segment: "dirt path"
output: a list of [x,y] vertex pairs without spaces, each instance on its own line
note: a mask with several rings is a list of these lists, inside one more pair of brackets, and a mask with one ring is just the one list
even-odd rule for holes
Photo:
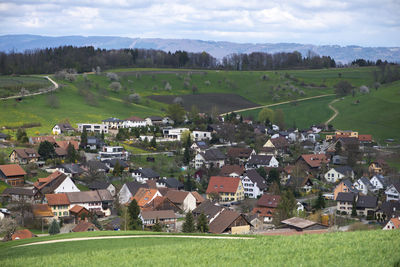
[[19,95],[2,98],[0,98],[0,100],[4,100],[13,99],[22,98],[32,96],[39,95],[51,92],[58,89],[59,87],[59,85],[53,80],[48,76],[44,76],[44,78],[50,81],[53,85],[50,89],[44,90],[40,92],[32,93],[24,95]]
[[15,246],[16,247],[20,247],[36,245],[45,244],[49,244],[65,242],[79,241],[92,240],[110,239],[114,239],[137,238],[149,238],[153,237],[162,238],[183,238],[206,239],[243,239],[241,240],[256,239],[253,237],[245,237],[223,236],[199,236],[179,235],[128,235],[124,236],[112,236],[90,237],[75,238],[65,239],[53,240],[37,242]]
[[328,106],[330,109],[334,111],[334,113],[325,123],[325,125],[327,125],[333,120],[334,120],[339,113],[339,111],[331,105],[334,103],[338,101],[339,101],[339,99],[335,99],[329,103]]
[[312,99],[321,98],[335,95],[333,94],[324,94],[326,95],[322,95],[310,97],[294,100],[287,101],[261,106],[254,107],[248,108],[232,111],[226,113],[220,114],[220,116],[224,116],[228,114],[233,112],[237,113],[245,111],[260,109],[262,108],[276,106],[290,103],[294,101],[299,102]]

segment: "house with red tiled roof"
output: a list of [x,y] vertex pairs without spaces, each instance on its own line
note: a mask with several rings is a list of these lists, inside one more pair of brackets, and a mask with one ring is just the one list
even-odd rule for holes
[[387,230],[400,229],[400,217],[394,217],[396,218],[391,218],[383,228],[383,230]]
[[74,218],[75,223],[76,223],[89,216],[89,211],[84,207],[80,205],[76,205],[69,209],[69,211],[71,216],[75,217]]
[[194,210],[196,207],[196,199],[191,193],[191,192],[175,190],[168,190],[168,191],[165,196],[167,198],[173,203],[179,207],[182,211],[188,212]]
[[166,197],[164,196],[157,196],[150,202],[145,205],[142,209],[143,211],[158,210],[172,210],[176,213],[182,211],[179,207]]
[[255,206],[252,211],[253,214],[257,213],[258,215],[259,213],[259,217],[263,218],[263,222],[267,223],[271,223],[272,221],[273,215],[280,202],[281,198],[279,195],[275,195],[265,194],[261,196],[261,197],[257,202]]
[[14,149],[11,153],[9,157],[11,163],[22,164],[26,164],[33,163],[37,162],[39,158],[39,154],[38,153],[35,149],[31,148],[23,148],[19,149]]
[[372,136],[373,135],[366,134],[364,135],[358,135],[358,140],[362,143],[371,143],[373,141]]
[[158,196],[162,196],[160,192],[156,189],[146,188],[138,188],[140,189],[136,192],[135,196],[132,197],[131,200],[135,199],[137,202],[139,207],[143,207],[150,202],[155,198]]
[[226,203],[231,202],[235,202],[240,201],[244,199],[244,189],[240,178],[236,177],[211,176],[206,193],[207,195],[207,199],[214,200],[218,200]]
[[84,232],[99,231],[99,230],[93,223],[86,221],[81,221],[70,231],[75,232]]
[[245,171],[245,169],[243,165],[225,165],[221,168],[220,172],[220,176],[229,177],[238,177],[242,176]]
[[50,207],[53,213],[55,219],[57,219],[61,217],[65,217],[70,215],[69,210],[71,202],[70,202],[66,193],[60,193],[58,194],[46,194],[45,196],[45,200]]
[[55,172],[49,175],[48,177],[44,178],[39,178],[34,184],[34,186],[42,195],[55,193],[78,192],[80,191],[70,177],[59,171],[55,171]]
[[323,164],[329,164],[330,160],[327,156],[326,154],[303,154],[298,158],[296,163],[299,163],[303,165],[310,171],[316,170],[320,169]]
[[47,141],[53,144],[56,142],[56,138],[53,136],[39,136],[37,137],[29,137],[29,143],[35,145],[40,144],[42,142]]
[[35,237],[35,236],[32,232],[27,229],[23,229],[21,230],[17,230],[12,236],[12,240],[28,239],[29,238]]
[[24,178],[27,173],[24,170],[20,165],[16,164],[9,164],[5,165],[0,165],[0,180],[1,180],[12,186],[23,186],[24,184]]

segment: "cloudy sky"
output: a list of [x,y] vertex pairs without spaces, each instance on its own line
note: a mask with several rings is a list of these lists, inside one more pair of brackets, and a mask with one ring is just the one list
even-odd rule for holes
[[36,34],[53,36],[74,35],[92,36],[90,35],[165,38],[183,38],[207,40],[260,43],[293,42],[311,44],[328,44],[372,46],[400,46],[400,0],[257,0],[200,0],[188,1],[174,0],[168,1],[154,0],[82,0],[78,1],[72,0],[30,0],[14,1],[0,0],[0,35],[9,34]]

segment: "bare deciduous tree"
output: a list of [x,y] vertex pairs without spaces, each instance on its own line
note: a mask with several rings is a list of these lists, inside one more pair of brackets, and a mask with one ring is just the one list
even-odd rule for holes
[[3,241],[8,241],[12,240],[12,236],[15,232],[17,227],[17,224],[15,220],[10,218],[2,218],[4,219],[0,220],[0,234],[4,234]]
[[118,82],[112,82],[109,86],[111,90],[113,90],[115,92],[119,92],[121,89],[121,84]]

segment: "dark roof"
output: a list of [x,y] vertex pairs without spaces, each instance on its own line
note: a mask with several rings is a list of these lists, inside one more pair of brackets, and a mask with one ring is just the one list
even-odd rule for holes
[[81,174],[85,171],[77,164],[71,163],[69,164],[63,164],[58,167],[60,167],[66,170],[65,171],[65,172],[73,174]]
[[289,145],[288,140],[287,142],[286,138],[281,136],[281,137],[276,138],[272,139],[271,140],[272,144],[276,147],[274,148],[280,149],[287,148]]
[[97,191],[84,191],[80,192],[71,192],[65,193],[71,203],[82,203],[97,202],[101,202],[102,200],[99,195]]
[[397,182],[390,184],[393,185],[396,190],[400,193],[400,182]]
[[144,184],[134,181],[130,182],[127,182],[126,185],[131,193],[133,197],[135,195],[140,188],[148,188],[148,185],[146,184]]
[[261,190],[263,190],[267,188],[267,186],[266,182],[262,176],[255,170],[247,170],[245,174],[244,173],[244,177],[248,177],[254,184],[257,183],[258,188]]
[[105,160],[104,162],[109,164],[111,167],[115,167],[115,166],[117,163],[118,162],[121,167],[125,168],[129,167],[128,163],[126,161],[119,159],[114,158],[114,159]]
[[387,218],[391,218],[394,213],[400,211],[400,202],[398,201],[385,201],[387,202],[383,202],[380,208],[382,211],[387,217]]
[[166,197],[172,202],[175,204],[183,204],[183,202],[186,198],[190,192],[185,191],[173,190],[168,190],[167,194],[164,196]]
[[[383,186],[387,186],[387,182],[385,177],[384,176],[380,174],[377,174],[373,176],[376,177],[380,182]],[[372,176],[371,180],[373,178]]]
[[1,133],[0,134],[0,138],[2,138],[6,139],[7,138],[7,134]]
[[205,160],[208,161],[224,160],[226,158],[224,154],[218,149],[208,149],[210,150],[206,150],[203,154]]
[[248,163],[250,165],[269,165],[270,162],[272,158],[272,156],[266,155],[252,155],[249,160]]
[[345,202],[353,202],[355,200],[356,194],[349,192],[339,192],[337,196],[336,201]]
[[281,197],[278,195],[263,194],[259,200],[258,200],[256,205],[259,206],[265,207],[276,208],[278,205],[280,201]]
[[104,141],[101,139],[94,136],[88,136],[87,139],[87,144],[90,145],[95,145],[99,146],[104,145]]
[[358,193],[358,190],[357,190],[349,179],[346,179],[342,181],[344,185],[346,185],[349,190],[354,193]]
[[91,160],[86,163],[86,165],[89,169],[98,171],[99,170],[103,170],[108,171],[109,169],[104,162],[99,161],[95,160]]
[[102,189],[107,189],[110,184],[105,181],[95,181],[88,185],[89,189],[93,190]]
[[173,210],[157,210],[153,211],[143,211],[142,210],[141,215],[144,220],[149,219],[175,219],[176,217],[176,216]]
[[337,171],[339,173],[344,174],[342,175],[347,175],[352,174],[350,173],[354,170],[349,166],[339,166],[334,168],[336,172]]
[[183,187],[184,185],[179,181],[175,178],[169,178],[161,180],[164,181],[167,187],[170,188],[179,189]]
[[338,141],[342,142],[344,146],[349,145],[359,145],[359,143],[360,143],[358,138],[354,137],[341,137],[337,139],[339,140]]
[[238,165],[224,165],[220,170],[220,175],[223,176],[228,176],[233,173],[237,173],[240,177],[244,172],[245,170],[244,166]]
[[164,119],[162,117],[158,116],[151,116],[147,118],[150,118],[151,121],[161,121]]
[[199,215],[202,213],[206,215],[208,219],[209,219],[215,216],[216,214],[224,209],[223,207],[215,205],[212,201],[208,200],[206,200],[199,205],[192,211],[194,215]]
[[247,158],[250,157],[251,154],[253,150],[252,148],[245,148],[233,147],[228,149],[227,154],[228,157],[235,158],[239,157],[239,158],[243,157]]
[[198,147],[202,149],[207,149],[210,147],[203,141],[198,141],[196,142],[195,142]]
[[60,123],[56,125],[60,126],[59,127],[61,131],[61,132],[70,131],[74,131],[75,129],[68,123]]
[[[219,234],[225,232],[230,225],[239,217],[242,216],[242,215],[232,210],[223,210],[209,225],[209,232]],[[243,217],[247,222],[247,220],[243,215]],[[247,223],[250,225],[249,221]]]
[[373,187],[373,186],[370,181],[367,177],[361,177],[359,180],[365,185],[368,187]]
[[357,200],[356,207],[359,208],[376,208],[378,199],[374,196],[366,196],[360,195]]
[[57,171],[44,178],[39,178],[37,182],[34,183],[34,185],[42,194],[46,194],[53,193],[55,189],[57,189],[64,181],[64,180],[68,178],[66,175],[58,171]]
[[105,189],[99,189],[95,191],[98,193],[98,194],[102,202],[112,202],[114,199],[109,191]]
[[290,177],[290,178],[287,183],[286,186],[299,187],[304,187],[308,183],[312,186],[313,184],[311,180],[307,177]]
[[3,194],[2,192],[3,197],[5,195],[14,195],[27,196],[31,197],[35,195],[35,190],[31,189],[24,188],[12,187],[10,188],[8,188],[4,189]]
[[23,148],[21,149],[14,149],[14,150],[18,156],[19,157],[25,159],[38,158],[39,156],[38,152],[35,149],[31,148]]
[[159,174],[150,168],[144,168],[136,170],[133,172],[141,173],[141,175],[142,177],[151,179],[154,178],[159,178],[160,176]]

